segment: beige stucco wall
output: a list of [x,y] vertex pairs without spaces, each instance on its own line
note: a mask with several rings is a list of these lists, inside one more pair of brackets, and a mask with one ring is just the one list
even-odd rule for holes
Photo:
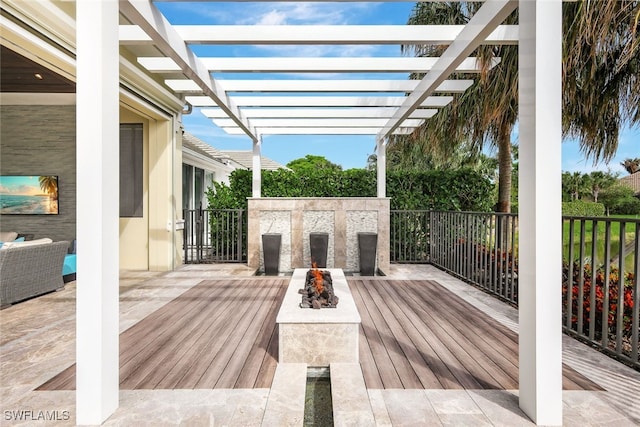
[[374,232],[378,233],[377,250],[377,268],[384,272],[389,270],[390,231],[389,221],[390,209],[390,199],[386,198],[249,198],[248,203],[248,266],[262,269],[264,264],[261,237],[265,233],[278,233],[282,235],[279,271],[289,271],[295,268],[310,267],[309,232],[329,232],[329,245],[327,263],[327,268],[340,268],[350,271],[357,271],[359,267],[357,239],[357,232]]
[[147,270],[149,266],[149,201],[149,120],[124,108],[120,108],[120,123],[141,123],[143,127],[143,190],[144,197],[143,202],[143,218],[120,218],[119,222],[120,228],[120,238],[119,242],[120,258],[120,269],[143,270]]
[[173,118],[160,115],[151,110],[144,109],[144,105],[134,105],[130,99],[126,101],[120,111],[120,123],[142,123],[144,130],[144,210],[142,218],[120,218],[120,269],[170,271],[181,264],[182,232],[175,230],[176,221],[183,216],[180,210],[181,202],[181,142],[179,136],[180,130]]

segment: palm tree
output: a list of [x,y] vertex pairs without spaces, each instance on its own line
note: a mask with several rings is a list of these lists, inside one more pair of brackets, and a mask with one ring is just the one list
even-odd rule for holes
[[611,159],[617,150],[620,127],[640,123],[640,0],[587,0],[578,2],[568,2],[563,4],[563,128],[565,135],[578,138],[583,153],[588,157],[593,157],[594,161]]
[[39,183],[42,190],[46,193],[48,193],[50,198],[54,200],[58,200],[58,181],[56,176],[39,176]]
[[583,174],[579,172],[569,173],[571,172],[564,172],[562,176],[562,181],[563,187],[570,197],[570,200],[573,201],[580,199],[581,193],[585,191],[587,186],[586,180],[588,175]]
[[[462,144],[467,144],[477,152],[486,142],[497,146],[498,164],[498,195],[497,212],[511,212],[512,155],[511,150],[511,135],[518,116],[518,81],[517,77],[518,63],[517,46],[481,46],[475,52],[482,70],[478,79],[473,86],[428,121],[411,136],[411,145],[420,147],[423,152],[445,157]],[[407,23],[416,25],[437,24],[466,24],[482,4],[476,3],[459,2],[443,3],[419,2],[414,8]],[[411,52],[418,56],[434,56],[440,54],[447,46],[432,46],[406,45],[402,47],[403,52]],[[507,19],[506,24],[517,24],[517,11]],[[489,69],[494,57],[501,57],[500,63],[491,70]]]
[[610,187],[616,182],[616,178],[613,175],[599,171],[593,171],[588,177],[587,182],[589,186],[591,193],[593,197],[593,201],[597,203],[599,194],[603,190],[605,190]]
[[[585,155],[593,157],[594,161],[609,160],[616,152],[620,127],[640,123],[640,2],[636,0],[585,0],[580,2],[571,2],[563,4],[563,125],[564,135],[577,138]],[[510,211],[511,171],[511,149],[510,136],[518,117],[518,55],[516,46],[482,46],[475,51],[484,70],[472,87],[437,114],[411,136],[425,153],[434,152],[446,153],[463,142],[469,142],[478,146],[491,143],[498,147],[499,169],[499,184],[498,211],[506,212]],[[421,2],[415,5],[408,24],[466,24],[481,4],[463,1],[446,3]],[[443,50],[442,46],[410,46],[402,46],[403,52],[411,52],[418,56],[434,56]],[[495,55],[501,58],[500,64],[488,71],[490,61]],[[504,22],[510,24],[518,23],[515,13]]]
[[621,164],[630,175],[640,171],[640,158],[630,159],[632,158],[626,158]]

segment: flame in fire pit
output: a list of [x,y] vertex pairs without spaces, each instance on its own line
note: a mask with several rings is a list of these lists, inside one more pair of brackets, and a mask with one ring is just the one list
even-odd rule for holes
[[304,288],[298,291],[302,296],[301,308],[310,308],[319,309],[324,307],[331,308],[335,308],[339,300],[338,296],[334,294],[333,283],[330,272],[325,270],[319,270],[314,262],[312,268],[307,271],[304,284]]
[[324,289],[323,283],[324,281],[322,273],[317,267],[317,263],[316,265],[315,261],[312,265],[312,273],[315,279],[314,285],[317,293],[318,295],[322,294],[322,293]]

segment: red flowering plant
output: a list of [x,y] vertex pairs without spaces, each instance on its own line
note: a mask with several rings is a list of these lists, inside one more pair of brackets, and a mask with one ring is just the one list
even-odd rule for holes
[[[571,284],[569,284],[569,264],[563,263],[563,312],[565,323],[567,323],[567,315],[571,315],[571,329],[582,334],[588,334],[591,320],[590,315],[591,311],[595,309],[595,339],[601,339],[602,326],[606,319],[608,333],[615,335],[617,331],[617,317],[618,305],[623,302],[622,320],[623,336],[631,336],[632,316],[634,304],[633,292],[634,274],[629,272],[623,273],[622,296],[620,292],[620,274],[617,268],[611,266],[608,279],[608,307],[604,307],[606,303],[606,282],[604,268],[598,268],[595,273],[595,284],[591,264],[585,264],[583,270],[583,284],[582,297],[580,295],[580,267],[578,263],[574,263],[572,273]],[[582,331],[578,331],[579,309],[579,300],[582,299],[582,316],[583,320]],[[595,307],[591,307],[591,290],[595,285]],[[569,297],[568,299],[569,285],[571,290],[571,314],[568,313]]]

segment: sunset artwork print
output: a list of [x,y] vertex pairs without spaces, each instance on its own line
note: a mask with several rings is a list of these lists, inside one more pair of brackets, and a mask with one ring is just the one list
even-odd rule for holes
[[58,176],[0,176],[0,214],[58,214]]

